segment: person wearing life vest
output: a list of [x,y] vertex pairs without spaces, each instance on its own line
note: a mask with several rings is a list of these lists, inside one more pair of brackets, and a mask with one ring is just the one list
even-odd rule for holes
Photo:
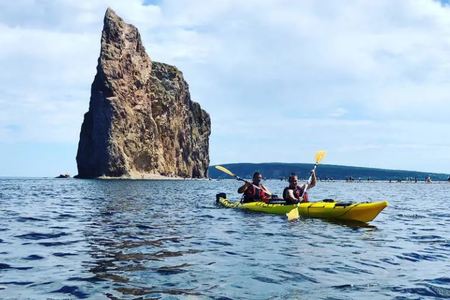
[[259,201],[268,202],[271,194],[269,190],[265,186],[261,184],[262,178],[262,174],[259,172],[255,172],[251,183],[246,181],[245,184],[238,189],[238,193],[243,194],[243,203],[248,202],[252,202]]
[[[311,174],[311,183],[308,185],[304,184],[300,186],[298,184],[298,179],[297,175],[293,174],[289,175],[289,186],[284,189],[283,194],[283,198],[287,204],[292,204],[299,203],[308,202],[308,196],[307,191],[315,186],[317,181],[316,175],[314,171]],[[305,190],[306,187],[306,192]]]

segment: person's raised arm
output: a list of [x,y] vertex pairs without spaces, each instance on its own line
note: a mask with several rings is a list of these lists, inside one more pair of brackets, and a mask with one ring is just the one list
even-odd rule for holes
[[317,180],[315,172],[316,171],[312,171],[311,174],[311,182],[308,187],[308,189],[314,188],[313,187],[316,185],[317,181]]

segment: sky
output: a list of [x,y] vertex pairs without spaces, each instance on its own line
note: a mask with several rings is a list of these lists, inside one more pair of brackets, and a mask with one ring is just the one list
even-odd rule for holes
[[83,115],[88,109],[91,84],[95,76],[104,13],[109,6],[128,23],[134,24],[139,30],[146,49],[152,60],[168,63],[178,67],[189,84],[192,99],[198,102],[211,115],[210,164],[238,162],[313,162],[315,151],[323,149],[329,153],[323,163],[343,165],[450,173],[450,5],[445,1],[423,0],[331,1],[237,0],[170,0],[148,1],[97,0],[91,1],[66,0],[52,1],[15,0],[0,2],[0,176],[55,176],[61,173],[77,174],[75,159]]

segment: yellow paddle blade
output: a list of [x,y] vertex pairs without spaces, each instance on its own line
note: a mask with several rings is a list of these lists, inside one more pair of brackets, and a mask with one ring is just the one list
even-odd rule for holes
[[326,151],[322,150],[320,150],[316,152],[315,157],[316,164],[319,164],[321,161],[326,155]]
[[215,166],[215,168],[231,176],[236,177],[236,175],[231,172],[231,171],[222,166]]
[[292,221],[298,219],[299,217],[299,213],[297,205],[296,207],[289,212],[287,213],[286,214],[288,218],[288,221]]

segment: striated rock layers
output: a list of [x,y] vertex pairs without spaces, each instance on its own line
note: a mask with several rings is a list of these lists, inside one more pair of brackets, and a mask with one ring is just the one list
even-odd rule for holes
[[101,52],[98,60],[97,73],[91,88],[89,111],[85,114],[81,130],[77,156],[78,178],[91,178],[103,176],[114,177],[145,178],[155,176],[206,178],[209,159],[210,116],[195,102],[191,101],[188,86],[179,70],[173,66],[151,61],[142,44],[138,30],[133,25],[127,24],[109,8],[105,15],[101,43]]

